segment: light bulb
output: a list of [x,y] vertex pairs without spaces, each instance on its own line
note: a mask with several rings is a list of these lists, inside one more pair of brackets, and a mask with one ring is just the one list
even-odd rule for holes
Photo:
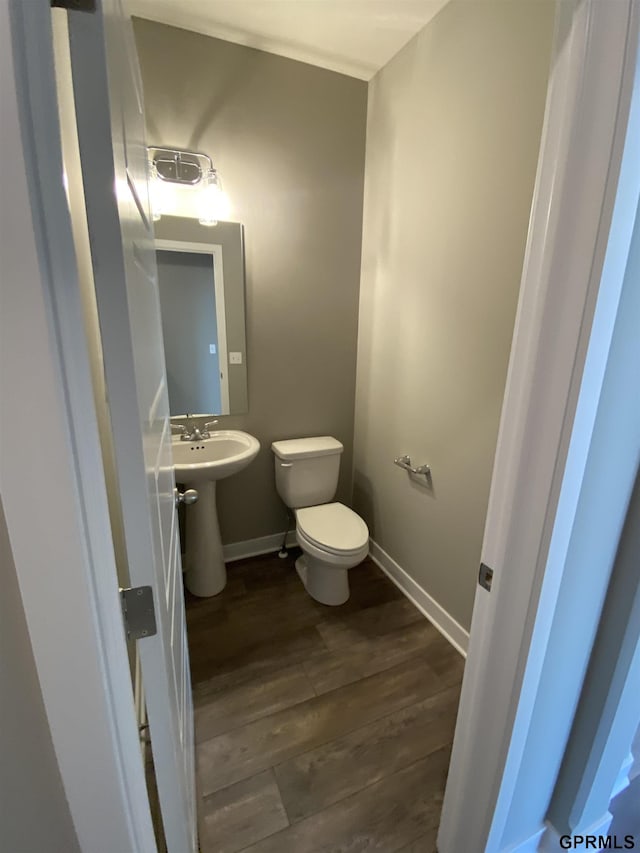
[[207,226],[215,226],[220,219],[225,219],[228,215],[228,199],[222,189],[221,182],[219,177],[214,169],[210,169],[204,177],[202,186],[200,190],[199,205],[200,212],[199,219],[200,224]]

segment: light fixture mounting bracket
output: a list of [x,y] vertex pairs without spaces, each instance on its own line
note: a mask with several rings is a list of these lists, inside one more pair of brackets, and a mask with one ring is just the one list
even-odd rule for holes
[[168,182],[192,186],[198,184],[207,173],[213,169],[212,159],[208,155],[200,152],[152,146],[148,148],[149,159],[155,166],[157,174],[160,180]]

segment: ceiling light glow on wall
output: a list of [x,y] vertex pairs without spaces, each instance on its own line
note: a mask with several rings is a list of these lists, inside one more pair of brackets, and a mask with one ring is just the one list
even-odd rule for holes
[[150,147],[148,151],[149,157],[149,181],[150,201],[153,219],[157,221],[163,215],[173,215],[197,218],[202,225],[212,226],[229,217],[229,202],[222,189],[220,177],[214,167],[211,158],[204,153],[156,147]]

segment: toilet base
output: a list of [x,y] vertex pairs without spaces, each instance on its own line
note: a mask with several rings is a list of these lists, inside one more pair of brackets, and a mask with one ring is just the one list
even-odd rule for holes
[[328,565],[307,554],[304,554],[296,560],[295,566],[297,573],[310,596],[320,603],[331,606],[337,606],[343,604],[348,600],[350,593],[348,581],[348,570]]

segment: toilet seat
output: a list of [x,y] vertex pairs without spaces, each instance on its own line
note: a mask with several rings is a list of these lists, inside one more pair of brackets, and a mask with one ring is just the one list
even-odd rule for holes
[[320,550],[336,556],[358,555],[363,549],[368,548],[369,534],[367,526],[361,517],[344,505],[338,502],[301,508],[296,511],[297,532],[300,539]]

